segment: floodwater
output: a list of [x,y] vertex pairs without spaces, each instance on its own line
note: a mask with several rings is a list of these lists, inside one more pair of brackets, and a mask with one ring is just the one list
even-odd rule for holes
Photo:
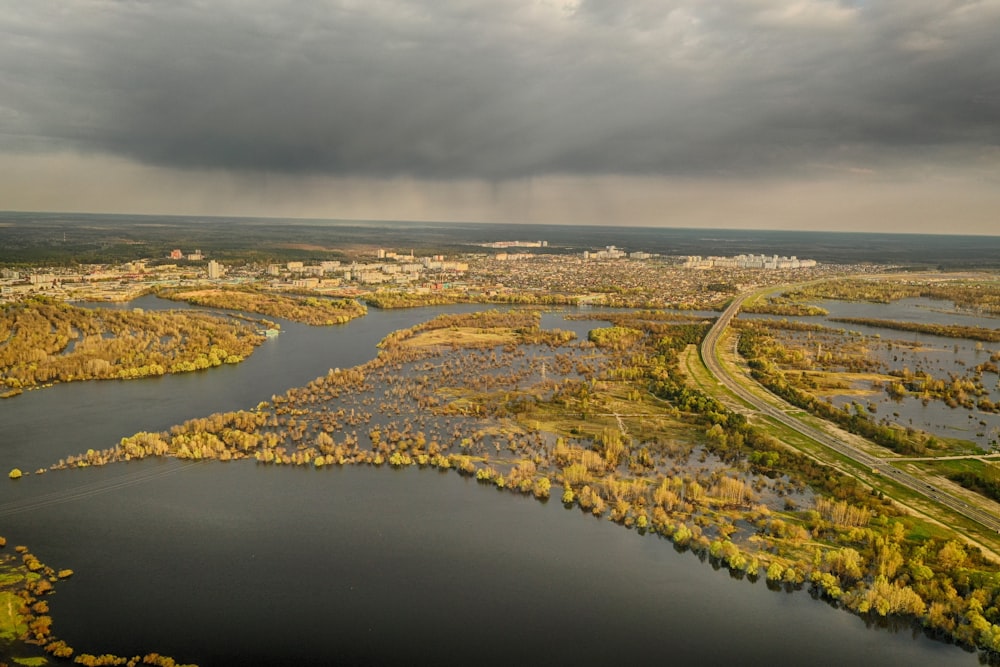
[[[909,626],[877,629],[802,592],[770,591],[762,582],[739,581],[658,539],[549,503],[499,492],[453,473],[360,467],[315,470],[233,463],[148,460],[143,462],[52,472],[0,485],[0,531],[11,544],[25,544],[49,566],[76,570],[50,599],[55,634],[81,652],[131,654],[153,651],[203,665],[348,664],[590,664],[660,659],[672,664],[811,665],[975,665],[978,656],[927,638]],[[139,430],[155,430],[218,411],[247,408],[338,367],[348,367],[371,359],[382,336],[437,314],[478,308],[456,307],[377,312],[346,325],[317,329],[282,321],[283,334],[266,342],[245,362],[204,372],[137,381],[66,384],[0,402],[0,451],[7,466],[33,470],[89,448],[102,449]],[[163,307],[149,298],[128,306]]]
[[[925,372],[936,378],[947,380],[951,377],[973,378],[976,367],[989,361],[992,353],[1000,351],[1000,343],[989,343],[883,328],[836,322],[831,318],[866,318],[909,322],[991,328],[1000,327],[1000,318],[956,309],[950,302],[923,298],[909,298],[886,304],[824,300],[813,302],[829,311],[829,315],[820,317],[780,317],[760,315],[742,315],[747,318],[785,319],[843,330],[843,335],[863,340],[869,358],[881,363],[878,372],[904,371]],[[832,402],[838,406],[858,401],[867,407],[870,402],[877,407],[873,419],[884,420],[926,431],[938,437],[968,440],[985,450],[1000,445],[1000,414],[949,406],[933,399],[926,404],[916,394],[895,399],[883,390],[861,399],[851,394],[833,395]],[[1000,402],[1000,375],[986,370],[980,377],[987,398],[993,402]],[[792,336],[797,339],[819,338],[818,334],[807,332],[783,332],[782,336]],[[821,344],[818,340],[811,347]]]

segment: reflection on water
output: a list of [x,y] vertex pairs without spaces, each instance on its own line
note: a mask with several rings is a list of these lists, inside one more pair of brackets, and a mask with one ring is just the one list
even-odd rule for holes
[[[810,665],[973,665],[976,656],[922,637],[907,625],[892,633],[867,631],[863,620],[815,601],[805,593],[772,592],[761,582],[736,581],[663,541],[548,503],[496,491],[455,474],[360,467],[322,470],[267,467],[242,462],[231,464],[205,463],[77,503],[41,509],[32,516],[34,551],[53,563],[73,565],[77,573],[50,599],[59,635],[78,648],[110,648],[126,654],[153,649],[204,665],[255,664],[536,664],[637,663],[666,650],[671,664]],[[49,474],[44,484],[59,486],[73,476],[89,482],[119,472],[110,467]],[[143,471],[177,463],[144,462],[126,467]]]

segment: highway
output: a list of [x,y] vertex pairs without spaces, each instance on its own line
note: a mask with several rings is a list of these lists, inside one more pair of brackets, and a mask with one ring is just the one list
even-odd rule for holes
[[716,352],[720,338],[738,312],[743,302],[754,293],[738,296],[719,317],[704,339],[701,348],[702,359],[711,374],[723,385],[762,414],[835,451],[864,466],[869,468],[922,495],[982,525],[995,532],[1000,533],[1000,519],[984,509],[970,505],[963,500],[893,466],[885,460],[874,456],[803,422],[787,413],[799,409],[773,395],[766,401],[746,389],[718,360]]

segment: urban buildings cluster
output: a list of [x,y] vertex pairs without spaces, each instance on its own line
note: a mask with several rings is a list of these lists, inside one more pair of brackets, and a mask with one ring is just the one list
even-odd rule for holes
[[[0,267],[0,300],[11,300],[37,294],[69,299],[125,301],[154,286],[174,286],[208,281],[224,281],[235,284],[263,282],[274,288],[314,289],[319,290],[349,286],[369,286],[392,285],[403,287],[415,284],[442,286],[455,280],[469,269],[468,261],[450,261],[442,255],[415,257],[412,252],[404,254],[379,250],[377,256],[381,261],[360,261],[344,262],[332,260],[308,264],[302,261],[290,261],[283,264],[255,265],[225,265],[214,259],[202,264],[166,263],[161,260],[140,260],[117,265],[92,265],[80,268],[40,268],[26,271]],[[189,260],[193,257],[178,250],[169,254],[168,258],[178,253],[181,260]]]
[[291,261],[283,265],[275,264],[267,265],[266,274],[275,278],[283,278],[296,288],[336,287],[348,282],[363,285],[375,285],[388,284],[407,285],[426,279],[427,274],[443,273],[448,274],[461,274],[468,270],[468,262],[447,261],[443,255],[435,255],[427,257],[415,257],[412,251],[408,254],[400,254],[379,249],[376,258],[389,261],[343,263],[339,261],[322,261],[317,264],[307,265],[300,261]]
[[780,257],[776,255],[746,255],[742,254],[732,257],[709,256],[704,258],[700,256],[687,256],[682,264],[683,268],[705,269],[710,268],[759,269],[773,270],[780,269],[791,269],[812,268],[817,266],[817,261],[810,259],[799,259],[795,256],[789,257]]
[[497,249],[516,248],[541,248],[548,247],[548,241],[543,240],[537,241],[497,241],[478,244],[481,247]]
[[583,259],[605,260],[610,259],[619,259],[627,257],[627,253],[610,244],[605,249],[598,251],[583,251]]
[[582,255],[584,259],[593,260],[610,260],[627,258],[637,260],[646,260],[656,257],[657,255],[643,251],[627,252],[612,245],[610,245],[599,251],[584,251]]
[[[413,251],[399,253],[382,249],[350,260],[296,261],[268,264],[172,261],[166,258],[138,260],[118,265],[97,265],[73,268],[41,267],[30,270],[0,267],[0,300],[13,300],[38,293],[66,299],[125,301],[158,286],[197,285],[207,281],[231,284],[258,284],[273,289],[313,290],[332,294],[357,294],[367,289],[392,289],[422,291],[450,288],[496,293],[525,292],[576,294],[582,302],[592,299],[600,303],[606,296],[656,292],[662,301],[698,303],[715,298],[705,285],[725,283],[743,287],[770,281],[759,270],[774,269],[773,280],[778,280],[782,270],[817,267],[815,260],[759,255],[739,255],[735,257],[661,256],[641,251],[627,252],[612,245],[603,249],[574,254],[499,252],[468,253],[456,258],[441,255],[415,256]],[[545,247],[545,242],[494,242],[512,247]],[[187,255],[177,251],[182,261],[204,256],[198,251]],[[704,292],[704,298],[691,299],[691,295]],[[710,270],[692,274],[691,268]]]

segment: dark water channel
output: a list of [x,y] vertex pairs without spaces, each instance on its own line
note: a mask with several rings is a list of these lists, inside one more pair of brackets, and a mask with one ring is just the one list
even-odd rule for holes
[[[79,651],[130,654],[155,651],[201,665],[380,664],[623,664],[654,659],[670,664],[811,665],[974,665],[976,655],[931,640],[909,627],[869,630],[863,620],[812,599],[806,592],[774,592],[760,582],[737,581],[662,540],[549,504],[502,493],[451,473],[359,467],[317,470],[210,462],[145,461],[138,463],[49,473],[0,484],[0,532],[12,544],[27,544],[46,564],[77,571],[50,599],[55,633]],[[443,311],[474,310],[475,306],[370,313],[363,319],[332,329],[288,324],[244,363],[211,371],[141,381],[67,384],[0,402],[0,455],[4,464],[32,470],[88,448],[103,448],[138,430],[159,430],[192,417],[253,405],[335,368],[369,360],[383,335]],[[546,326],[582,327],[547,316]],[[161,307],[154,299],[131,305]]]

